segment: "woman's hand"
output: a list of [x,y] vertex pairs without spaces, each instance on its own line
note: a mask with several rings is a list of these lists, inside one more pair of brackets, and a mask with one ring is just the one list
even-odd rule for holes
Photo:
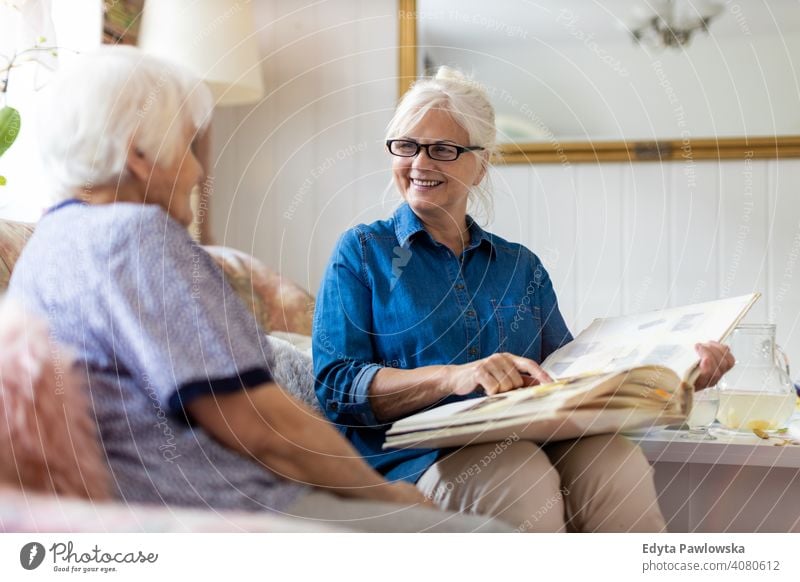
[[370,402],[376,418],[381,422],[389,422],[432,405],[453,394],[460,395],[469,394],[482,387],[487,395],[552,381],[548,374],[533,360],[507,353],[499,353],[471,363],[460,365],[435,365],[408,370],[389,368],[381,368],[374,377],[369,389]]
[[450,393],[458,395],[466,395],[481,387],[487,395],[501,393],[525,386],[530,386],[542,383],[552,382],[552,378],[533,360],[507,353],[497,353],[486,358],[467,364],[450,366],[447,383],[447,388]]
[[695,350],[701,358],[700,363],[700,374],[695,383],[695,389],[701,389],[712,386],[718,383],[722,376],[734,366],[735,362],[734,358],[728,346],[715,341],[708,341],[710,342],[695,344]]

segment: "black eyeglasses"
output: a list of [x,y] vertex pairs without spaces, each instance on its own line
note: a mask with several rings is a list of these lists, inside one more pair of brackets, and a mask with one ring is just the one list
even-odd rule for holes
[[462,146],[446,143],[439,142],[430,144],[421,144],[413,140],[397,139],[391,139],[386,141],[386,146],[391,154],[400,157],[414,157],[419,154],[420,150],[424,148],[429,158],[439,161],[454,161],[463,153],[470,151],[480,151],[485,149],[478,146]]

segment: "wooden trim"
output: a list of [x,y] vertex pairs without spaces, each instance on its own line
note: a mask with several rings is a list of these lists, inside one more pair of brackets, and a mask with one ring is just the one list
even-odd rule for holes
[[[542,163],[576,163],[672,161],[739,159],[784,159],[800,157],[800,136],[765,136],[763,137],[702,138],[650,141],[613,141],[559,142],[555,139],[540,143],[511,143],[501,144],[501,156],[495,161],[507,164]],[[399,73],[398,78],[399,96],[403,95],[417,76],[417,51],[416,0],[398,0],[399,36]]]
[[502,144],[498,162],[508,164],[521,163],[557,163],[678,161],[737,159],[783,159],[800,157],[800,136],[780,137],[730,138],[712,139],[706,138],[687,140],[664,140],[657,142],[604,141],[600,142],[571,142],[559,143],[555,141],[542,143]]

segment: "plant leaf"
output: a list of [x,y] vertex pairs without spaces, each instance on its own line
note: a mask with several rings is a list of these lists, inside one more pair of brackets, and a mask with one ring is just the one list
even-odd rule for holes
[[0,175],[0,186],[5,186],[7,182],[6,178],[4,176]]
[[0,109],[0,156],[2,156],[15,141],[19,133],[21,125],[21,120],[19,112],[11,107],[7,106]]

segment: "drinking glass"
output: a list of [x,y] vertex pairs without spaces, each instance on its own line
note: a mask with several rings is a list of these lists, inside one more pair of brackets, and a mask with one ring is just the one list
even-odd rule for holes
[[718,410],[720,399],[719,389],[716,386],[697,391],[693,395],[693,402],[691,411],[686,421],[690,431],[681,436],[683,438],[697,440],[717,440],[713,435],[709,434],[708,430],[715,420]]

